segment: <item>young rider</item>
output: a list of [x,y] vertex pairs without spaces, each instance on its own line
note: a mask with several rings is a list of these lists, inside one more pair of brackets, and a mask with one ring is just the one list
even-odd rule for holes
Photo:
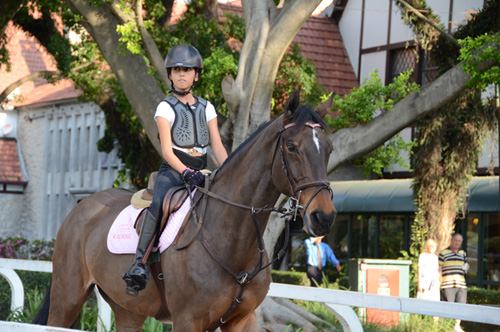
[[215,108],[210,102],[193,95],[191,91],[199,78],[203,67],[203,60],[197,49],[190,45],[179,45],[172,48],[168,53],[165,60],[165,64],[172,84],[171,95],[163,100],[158,106],[154,117],[158,127],[163,158],[154,187],[153,200],[149,208],[143,214],[143,220],[135,260],[122,277],[127,284],[127,289],[138,291],[144,289],[149,278],[148,264],[142,261],[147,249],[153,238],[158,226],[157,221],[161,219],[163,199],[170,188],[182,185],[184,182],[201,186],[204,182],[204,175],[199,171],[207,166],[206,148],[210,140],[213,151],[218,162],[222,164],[228,156],[221,140],[218,128]]

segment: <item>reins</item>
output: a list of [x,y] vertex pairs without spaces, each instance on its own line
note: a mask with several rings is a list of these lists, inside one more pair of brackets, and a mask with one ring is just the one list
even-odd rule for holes
[[[206,178],[204,189],[198,186],[195,188],[203,194],[194,202],[189,186],[188,189],[192,205],[173,244],[174,250],[181,250],[189,247],[200,235],[200,240],[203,246],[212,258],[228,273],[235,278],[236,282],[240,285],[240,290],[227,312],[219,320],[214,326],[207,330],[207,332],[212,332],[225,323],[230,315],[238,305],[242,302],[244,287],[260,272],[268,267],[284,255],[288,246],[289,231],[290,227],[289,225],[291,220],[295,221],[299,210],[304,214],[312,201],[320,191],[324,189],[329,190],[331,197],[332,192],[328,182],[322,181],[315,181],[306,183],[299,185],[293,185],[287,160],[285,156],[283,132],[297,124],[291,123],[281,128],[271,164],[271,175],[278,146],[280,147],[281,161],[293,196],[289,200],[290,209],[265,206],[260,208],[257,208],[232,201],[224,197],[209,190],[210,183],[216,175],[216,171]],[[243,271],[237,273],[221,258],[204,237],[202,227],[206,210],[207,197],[211,197],[230,205],[243,209],[250,210],[256,232],[259,255],[259,259],[252,272]],[[257,216],[260,212],[276,212],[282,214],[281,218],[285,217],[285,242],[275,258],[271,260],[268,264],[263,265],[265,251],[261,229]],[[185,245],[178,247],[177,243],[182,232],[191,216],[192,215],[195,220],[197,227],[190,241]],[[299,204],[302,189],[317,187],[317,189],[308,201],[305,206]],[[196,206],[202,198],[200,209],[199,221],[196,211]],[[320,126],[319,124],[307,122],[306,125],[313,129]]]

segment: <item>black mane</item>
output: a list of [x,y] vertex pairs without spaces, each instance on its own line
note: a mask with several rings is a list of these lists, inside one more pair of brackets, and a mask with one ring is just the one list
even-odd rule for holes
[[[310,107],[305,105],[300,105],[298,109],[295,113],[290,122],[295,123],[296,128],[300,128],[308,122],[316,123],[320,124],[322,129],[328,132],[329,130],[328,126],[320,115]],[[279,116],[265,123],[261,124],[257,130],[248,138],[234,151],[230,154],[224,163],[220,168],[221,170],[231,160],[243,149],[251,142],[266,128],[278,118]]]
[[241,144],[237,147],[237,149],[230,154],[224,163],[220,168],[221,169],[226,165],[227,165],[229,161],[233,159],[237,154],[251,142],[266,128],[278,118],[279,117],[272,119],[260,125],[256,131]]

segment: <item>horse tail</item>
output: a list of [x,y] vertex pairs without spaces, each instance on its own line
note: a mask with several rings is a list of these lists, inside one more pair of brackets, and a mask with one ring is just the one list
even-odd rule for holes
[[47,325],[49,315],[50,303],[50,296],[51,284],[50,282],[48,289],[44,298],[42,301],[41,305],[39,306],[38,311],[35,317],[32,322],[33,324],[46,325]]

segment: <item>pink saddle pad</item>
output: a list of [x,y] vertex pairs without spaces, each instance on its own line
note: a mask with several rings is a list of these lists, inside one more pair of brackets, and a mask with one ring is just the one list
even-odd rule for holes
[[[137,209],[131,205],[129,205],[123,210],[122,210],[113,223],[109,231],[107,239],[107,247],[110,252],[116,254],[135,254],[139,238],[134,227],[135,220],[139,214],[143,209]],[[167,249],[173,242],[191,205],[189,197],[176,212],[171,215],[163,232],[160,237],[158,248],[152,248],[155,252],[159,249],[161,253]],[[194,195],[195,191],[191,193]]]

